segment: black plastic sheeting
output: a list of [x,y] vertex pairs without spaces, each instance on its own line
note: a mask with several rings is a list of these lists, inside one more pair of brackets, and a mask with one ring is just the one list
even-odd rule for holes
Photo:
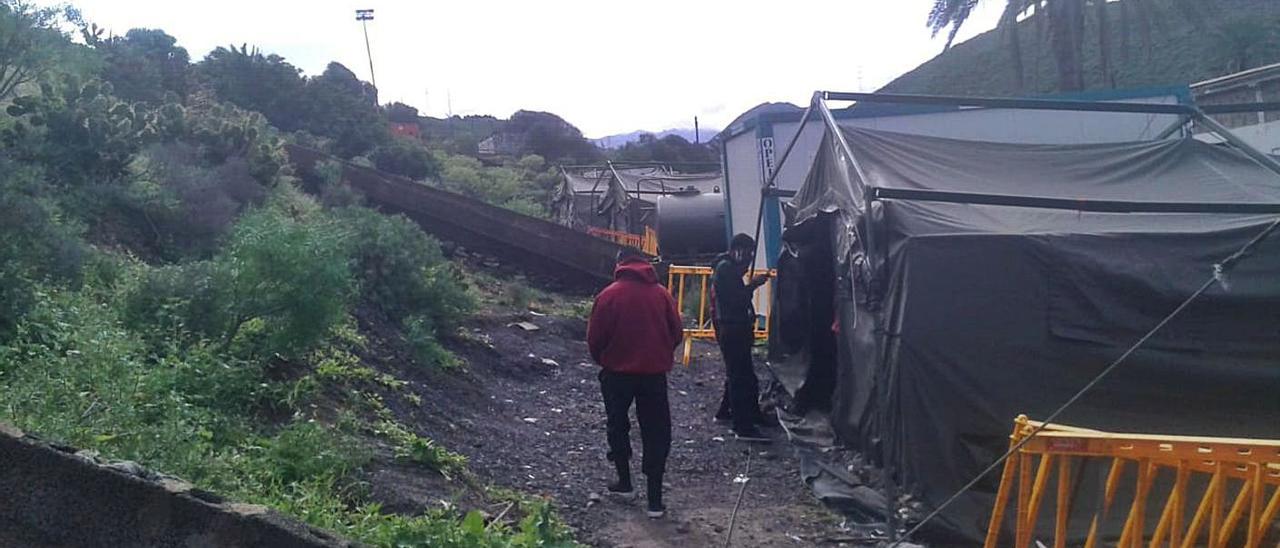
[[[831,426],[839,441],[855,447],[894,473],[897,483],[929,505],[938,505],[1005,452],[1015,416],[1044,417],[1074,394],[1207,279],[1213,267],[1266,228],[1273,217],[1241,214],[1163,213],[1120,214],[905,200],[865,201],[872,188],[914,188],[1036,197],[1175,202],[1181,204],[1280,203],[1280,177],[1235,151],[1190,140],[1074,146],[1018,145],[957,141],[848,129],[842,131],[854,154],[850,159],[828,132],[806,182],[788,208],[787,248],[801,263],[824,264],[803,252],[827,254],[830,286],[805,270],[781,268],[771,364],[801,406],[832,405]],[[1267,438],[1280,438],[1280,236],[1263,242],[1217,285],[1061,417],[1063,424],[1122,432]],[[938,517],[935,543],[972,544],[982,540],[1000,477],[998,468]],[[1090,465],[1080,470],[1073,491],[1072,537],[1081,538],[1100,499],[1104,467]],[[1118,535],[1122,512],[1115,512],[1102,524],[1105,535]],[[830,401],[804,393],[818,383],[834,386]],[[833,303],[830,314],[815,313],[814,301]],[[787,328],[796,317],[807,319],[800,328]],[[1122,495],[1114,508],[1127,508]]]

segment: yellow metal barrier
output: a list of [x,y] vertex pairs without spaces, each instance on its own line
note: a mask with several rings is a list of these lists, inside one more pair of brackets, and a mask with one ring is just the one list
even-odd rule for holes
[[634,247],[651,256],[658,256],[658,243],[656,231],[650,227],[645,227],[645,234],[639,235],[618,231],[592,227],[587,230],[588,234],[626,246]]
[[[678,307],[686,321],[683,364],[688,366],[690,361],[693,340],[716,340],[716,334],[710,318],[710,297],[712,268],[704,266],[683,266],[671,265],[668,271],[668,288],[676,298]],[[757,311],[765,310],[763,324],[757,322],[754,335],[757,340],[767,340],[769,335],[773,278],[777,275],[775,270],[767,273],[772,279],[756,291],[753,300]],[[685,314],[686,290],[697,288],[698,297],[698,310],[696,322],[692,327],[687,326],[692,315]]]
[[646,226],[644,236],[640,248],[643,252],[651,256],[658,256],[658,241],[656,231],[651,227]]
[[[985,542],[986,548],[996,548],[1012,492],[1016,489],[1015,538],[1017,548],[1030,547],[1035,538],[1038,513],[1049,487],[1049,478],[1056,468],[1056,516],[1053,536],[1055,548],[1066,547],[1073,464],[1086,458],[1111,459],[1111,465],[1104,489],[1101,512],[1094,515],[1085,548],[1098,547],[1100,514],[1106,515],[1116,497],[1125,468],[1131,464],[1137,468],[1132,500],[1117,547],[1166,546],[1183,548],[1232,546],[1259,547],[1274,526],[1280,507],[1280,440],[1266,440],[1111,433],[1052,424],[1037,434],[1006,461]],[[1016,421],[1011,440],[1011,447],[1025,439],[1041,424],[1021,415]],[[1148,509],[1159,503],[1163,495],[1163,509],[1152,535],[1146,536]],[[1153,483],[1162,470],[1175,481],[1168,493],[1154,494]],[[1188,486],[1196,476],[1208,480],[1203,489],[1194,489]],[[1186,522],[1187,503],[1197,501],[1191,520]],[[1231,506],[1225,504],[1234,489]]]

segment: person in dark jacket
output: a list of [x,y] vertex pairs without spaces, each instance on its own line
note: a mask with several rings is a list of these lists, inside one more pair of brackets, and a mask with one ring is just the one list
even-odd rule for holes
[[757,425],[765,422],[758,400],[759,382],[754,369],[752,354],[756,316],[753,303],[754,290],[770,279],[764,274],[756,276],[749,283],[743,280],[754,258],[755,240],[746,234],[738,234],[732,239],[729,251],[715,260],[712,274],[713,310],[713,322],[726,369],[726,387],[716,419],[732,421],[732,428],[737,438],[747,441],[761,441],[769,439],[759,431]]
[[607,421],[608,459],[614,463],[618,480],[607,488],[612,494],[626,498],[634,497],[630,466],[631,455],[629,410],[634,401],[642,440],[642,469],[647,481],[647,510],[650,518],[661,518],[666,511],[662,500],[663,478],[671,442],[671,424],[668,400],[667,374],[673,367],[673,353],[683,340],[683,326],[672,295],[659,283],[655,270],[642,253],[634,248],[626,248],[619,253],[614,282],[597,295],[589,321],[587,337],[590,355],[602,368],[599,374]]

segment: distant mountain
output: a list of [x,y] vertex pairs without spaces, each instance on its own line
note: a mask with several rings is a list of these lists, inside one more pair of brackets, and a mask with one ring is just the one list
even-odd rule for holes
[[[617,149],[628,143],[637,141],[641,135],[652,134],[659,138],[671,135],[677,135],[690,142],[695,142],[695,130],[691,128],[682,128],[680,129],[669,129],[657,132],[640,130],[628,133],[608,136],[591,140],[598,146],[607,149]],[[700,128],[699,133],[702,142],[706,142],[719,133],[719,129]]]

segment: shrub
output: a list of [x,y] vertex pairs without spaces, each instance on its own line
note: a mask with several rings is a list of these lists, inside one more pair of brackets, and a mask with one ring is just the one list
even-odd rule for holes
[[503,204],[505,208],[527,216],[542,218],[548,218],[548,213],[545,207],[540,203],[530,198],[517,198],[510,200]]
[[229,157],[211,165],[197,147],[182,142],[148,146],[131,165],[131,175],[122,186],[98,186],[89,194],[99,222],[112,227],[113,237],[129,236],[121,229],[130,229],[138,242],[133,248],[146,250],[167,260],[195,257],[204,258],[211,256],[239,215],[249,206],[260,204],[267,196],[268,188],[257,181],[247,160],[238,156]]
[[182,138],[199,144],[211,163],[220,164],[233,157],[243,158],[247,165],[249,174],[264,186],[273,186],[282,178],[291,173],[288,157],[283,147],[284,142],[260,113],[244,111],[231,105],[215,104],[210,107],[186,113],[186,124],[188,128]]
[[226,247],[212,259],[173,266],[143,269],[126,291],[123,307],[125,320],[137,330],[157,332],[161,338],[188,335],[217,340],[222,349],[241,338],[247,351],[296,357],[305,354],[343,322],[354,286],[348,263],[348,242],[345,234],[330,217],[319,211],[289,212],[291,201],[282,197],[243,216],[235,226]]
[[528,309],[538,297],[537,292],[524,283],[519,281],[512,281],[505,287],[503,303],[518,309]]
[[360,282],[361,292],[366,301],[376,306],[396,322],[403,322],[410,316],[422,317],[434,330],[452,327],[463,314],[472,307],[472,303],[451,264],[446,261],[436,240],[423,232],[416,224],[402,216],[387,216],[365,208],[345,208],[336,212],[341,225],[350,232],[354,271]]
[[343,164],[337,161],[327,160],[317,164],[314,170],[319,182],[319,200],[322,205],[335,208],[357,206],[363,205],[364,197],[362,193],[352,188],[343,178]]
[[377,169],[417,180],[436,177],[440,171],[440,166],[436,158],[425,149],[422,144],[412,139],[396,138],[387,143],[376,148],[370,153],[369,158]]
[[368,455],[357,451],[354,443],[330,429],[316,423],[299,421],[289,425],[268,441],[265,462],[273,478],[284,483],[292,483],[320,479],[343,480],[368,461]]
[[17,322],[33,304],[35,287],[41,281],[78,282],[87,251],[77,236],[78,229],[61,219],[56,208],[38,197],[36,186],[41,173],[0,159],[0,343],[13,334]]
[[12,150],[14,156],[47,166],[59,182],[70,185],[80,185],[113,181],[123,176],[134,155],[145,144],[157,139],[163,124],[155,112],[125,103],[111,95],[111,84],[94,80],[82,85],[74,80],[69,80],[58,86],[45,83],[41,85],[41,94],[16,98],[6,110],[10,116],[22,118],[0,137],[4,145]]
[[443,369],[454,369],[461,366],[462,362],[439,343],[439,331],[434,324],[428,317],[420,316],[411,316],[403,322],[405,339],[413,350],[414,358],[418,363],[430,365]]
[[296,219],[279,205],[268,205],[245,215],[236,226],[224,252],[217,258],[213,281],[223,319],[221,329],[224,343],[230,343],[252,321],[257,320],[256,333],[262,340],[263,348],[289,356],[301,355],[318,343],[345,318],[353,284],[347,260],[347,240],[337,224],[322,214]]

